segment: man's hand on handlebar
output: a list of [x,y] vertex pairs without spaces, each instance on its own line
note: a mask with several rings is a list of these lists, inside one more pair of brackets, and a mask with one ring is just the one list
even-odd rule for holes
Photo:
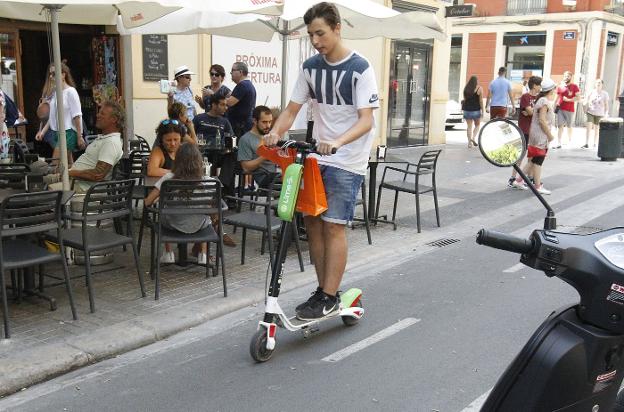
[[340,146],[340,145],[335,142],[331,143],[319,142],[317,145],[316,152],[321,155],[330,155],[336,151]]
[[275,146],[280,139],[280,135],[272,131],[269,132],[269,133],[263,136],[264,145],[270,147]]

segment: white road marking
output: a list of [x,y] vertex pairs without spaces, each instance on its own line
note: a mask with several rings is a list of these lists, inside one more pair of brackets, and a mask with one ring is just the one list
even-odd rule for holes
[[491,391],[491,389],[476,399],[469,405],[460,412],[479,412],[483,404],[487,398]]
[[512,266],[504,270],[503,269],[503,273],[514,273],[526,267],[524,264],[520,263],[517,264]]
[[386,328],[363,340],[355,343],[322,359],[322,361],[331,362],[337,362],[371,345],[391,336],[412,325],[418,323],[422,319],[410,318],[406,318]]

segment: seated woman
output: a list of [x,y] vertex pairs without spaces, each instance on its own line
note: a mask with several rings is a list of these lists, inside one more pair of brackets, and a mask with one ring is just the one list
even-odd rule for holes
[[[149,193],[144,202],[146,206],[152,205],[158,200],[162,183],[170,179],[189,180],[197,180],[202,179],[204,174],[203,159],[196,145],[189,143],[183,143],[179,149],[172,170],[168,173],[162,176],[156,184],[154,189]],[[170,216],[164,215],[161,223],[164,227],[186,233],[195,233],[205,228],[211,224],[211,219],[204,215],[186,215],[178,216],[174,215]],[[165,251],[160,259],[162,263],[175,263],[175,257],[171,244],[165,243]],[[197,263],[205,265],[207,262],[207,243],[201,243],[200,250],[197,259]]]
[[177,120],[182,125],[185,130],[185,132],[182,137],[183,137],[183,142],[188,142],[196,144],[198,143],[196,134],[193,123],[187,116],[187,111],[186,106],[179,102],[175,102],[168,106],[168,116],[170,120]]
[[162,121],[156,130],[156,141],[151,153],[147,168],[147,175],[154,177],[162,177],[171,171],[179,148],[181,144],[182,137],[185,132],[180,123],[176,120],[171,120],[167,119]]

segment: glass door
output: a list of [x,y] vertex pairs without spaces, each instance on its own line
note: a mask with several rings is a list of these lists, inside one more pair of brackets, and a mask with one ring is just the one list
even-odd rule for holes
[[390,82],[389,113],[387,145],[391,147],[426,145],[428,140],[428,127],[430,76],[430,57],[431,49],[429,45],[393,42],[394,50],[390,71]]

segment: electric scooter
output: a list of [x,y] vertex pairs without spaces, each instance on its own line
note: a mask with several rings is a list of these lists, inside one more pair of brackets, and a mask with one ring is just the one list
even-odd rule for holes
[[306,338],[318,330],[318,326],[321,322],[335,318],[340,317],[346,326],[353,326],[361,319],[364,313],[361,300],[362,291],[356,288],[352,288],[339,295],[339,310],[331,312],[327,316],[309,321],[303,321],[293,317],[288,317],[279,305],[278,300],[283,273],[283,268],[292,232],[293,220],[299,191],[302,184],[303,168],[307,156],[312,153],[316,153],[316,144],[313,140],[309,142],[302,142],[290,140],[277,143],[285,150],[291,148],[296,150],[294,162],[287,167],[283,174],[283,179],[277,208],[278,216],[282,221],[277,249],[271,267],[271,277],[265,304],[265,314],[250,342],[250,353],[255,362],[264,362],[269,360],[272,356],[276,346],[276,334],[278,326],[292,332],[301,331]]
[[554,311],[535,332],[497,382],[482,407],[481,412],[522,411],[623,411],[615,403],[624,375],[624,226],[586,235],[557,232],[555,213],[516,163],[523,157],[527,149],[522,133],[516,125],[507,119],[496,119],[486,123],[479,136],[479,147],[483,156],[495,166],[513,166],[534,194],[548,210],[543,229],[533,231],[528,239],[483,229],[477,234],[477,243],[483,245],[520,254],[520,261],[529,267],[542,271],[549,277],[557,277],[575,288],[580,296],[580,303]]

